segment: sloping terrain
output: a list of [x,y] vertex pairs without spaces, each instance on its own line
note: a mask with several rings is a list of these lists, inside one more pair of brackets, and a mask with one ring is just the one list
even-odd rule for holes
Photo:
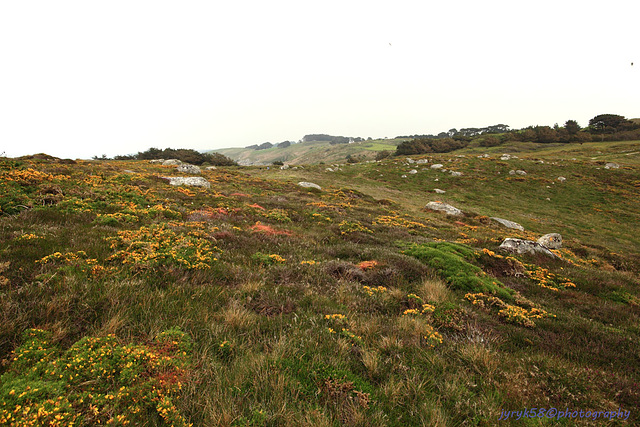
[[[134,161],[59,162],[54,158],[0,159],[0,425],[187,425],[495,425],[505,412],[533,408],[569,410],[569,415],[504,421],[506,425],[603,425],[605,412],[615,426],[640,423],[640,203],[640,142],[555,146],[533,152],[511,146],[511,156],[476,151],[340,165],[308,165],[295,169],[232,167],[201,171],[211,187],[175,187],[164,177],[183,176],[173,167]],[[536,240],[546,233],[561,233],[564,245],[551,256],[514,255],[498,249],[505,237]],[[448,203],[464,211],[459,217],[423,208],[432,200]],[[521,223],[524,231],[504,227],[491,216]],[[597,411],[581,418],[570,418],[573,411]],[[320,185],[321,190],[296,185],[302,180]]]
[[242,148],[233,148],[213,150],[230,158],[242,165],[268,165],[276,161],[291,164],[300,164],[344,162],[347,156],[373,160],[377,152],[385,150],[394,151],[401,140],[390,139],[388,140],[377,140],[357,142],[348,144],[331,144],[326,141],[312,141],[293,144],[284,148],[275,147],[261,150]]

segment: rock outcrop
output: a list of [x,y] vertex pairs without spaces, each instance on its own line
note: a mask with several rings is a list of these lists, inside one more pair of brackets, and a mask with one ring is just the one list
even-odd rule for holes
[[162,163],[162,165],[169,166],[177,166],[182,164],[182,161],[181,161],[177,159],[167,159],[169,160],[164,160]]
[[201,177],[162,177],[163,179],[168,180],[170,185],[179,186],[181,185],[192,186],[207,188],[211,188],[211,185],[205,178]]
[[299,181],[298,186],[305,188],[311,188],[319,190],[321,190],[321,187],[318,185],[314,183],[308,182],[300,182]]
[[177,169],[178,172],[192,174],[201,174],[202,172],[200,168],[198,166],[190,164],[185,163],[178,166]]
[[561,235],[557,233],[550,233],[544,235],[538,239],[538,243],[550,249],[560,249],[562,246],[562,242],[563,240]]
[[463,215],[463,212],[459,209],[451,205],[437,201],[432,202],[428,202],[425,208],[432,210],[444,212],[448,215],[459,216]]
[[528,254],[532,255],[541,254],[554,258],[559,258],[546,247],[534,241],[514,238],[506,238],[499,247],[499,249],[508,252],[519,254]]
[[508,228],[512,229],[516,229],[524,232],[524,228],[519,224],[515,222],[508,220],[500,218],[494,217],[489,218],[499,223]]

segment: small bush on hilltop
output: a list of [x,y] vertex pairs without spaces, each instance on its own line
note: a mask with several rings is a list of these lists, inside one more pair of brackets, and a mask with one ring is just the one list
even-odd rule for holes
[[466,147],[468,143],[460,140],[455,140],[451,138],[434,139],[424,138],[419,138],[409,141],[403,141],[397,148],[395,154],[396,156],[405,155],[409,155],[431,153],[443,153],[452,151]]
[[[145,160],[168,159],[177,159],[187,163],[197,165],[208,164],[216,166],[233,166],[238,164],[235,161],[219,153],[201,153],[192,149],[175,149],[167,148],[165,149],[151,148],[146,151],[138,153],[134,155],[115,156],[115,160]],[[105,158],[95,158],[93,159],[104,160],[109,160]]]

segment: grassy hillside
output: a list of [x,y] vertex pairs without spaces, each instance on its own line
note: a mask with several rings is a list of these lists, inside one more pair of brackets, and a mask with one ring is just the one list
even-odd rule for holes
[[[512,145],[483,158],[473,147],[461,153],[414,157],[428,163],[410,163],[404,158],[342,166],[330,172],[325,164],[285,170],[262,167],[229,167],[201,173],[212,188],[172,187],[163,176],[181,176],[172,167],[132,161],[106,162],[0,159],[0,425],[254,425],[369,425],[400,426],[497,425],[504,412],[535,408],[600,412],[585,418],[509,418],[504,425],[603,425],[604,411],[622,411],[610,425],[640,424],[640,203],[640,142],[560,146]],[[565,238],[556,258],[504,254],[497,249],[505,237],[534,239],[555,231]],[[460,208],[465,215],[454,217],[423,209],[427,202],[439,200]],[[500,217],[520,223],[526,231],[505,228],[489,217]],[[300,188],[298,181],[319,183],[323,190]],[[501,161],[505,149],[518,157]],[[606,169],[612,160],[621,167]]]
[[376,152],[386,150],[394,151],[402,139],[390,139],[388,140],[378,140],[366,141],[348,144],[337,144],[333,145],[326,141],[312,141],[294,144],[285,148],[274,147],[269,149],[259,150],[240,148],[232,148],[213,151],[223,154],[244,165],[268,165],[275,161],[280,161],[290,164],[328,163],[343,162],[349,156],[374,160]]

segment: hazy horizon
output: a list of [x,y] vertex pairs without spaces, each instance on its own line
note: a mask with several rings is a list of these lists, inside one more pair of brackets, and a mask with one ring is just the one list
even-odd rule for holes
[[115,1],[102,4],[77,1],[0,3],[0,152],[12,157],[43,152],[59,157],[84,158],[136,153],[152,147],[190,148],[202,151],[297,139],[311,133],[378,138],[435,133],[461,127],[482,127],[502,123],[517,128],[576,120],[583,127],[597,114],[610,113],[639,118],[640,78],[636,23],[628,1],[615,0],[597,7],[574,1],[541,1],[531,5],[499,0],[450,2],[442,5],[409,0],[383,4],[360,1],[328,1],[317,4],[277,0],[269,3],[250,1],[228,3],[201,1],[176,4],[146,1]]

